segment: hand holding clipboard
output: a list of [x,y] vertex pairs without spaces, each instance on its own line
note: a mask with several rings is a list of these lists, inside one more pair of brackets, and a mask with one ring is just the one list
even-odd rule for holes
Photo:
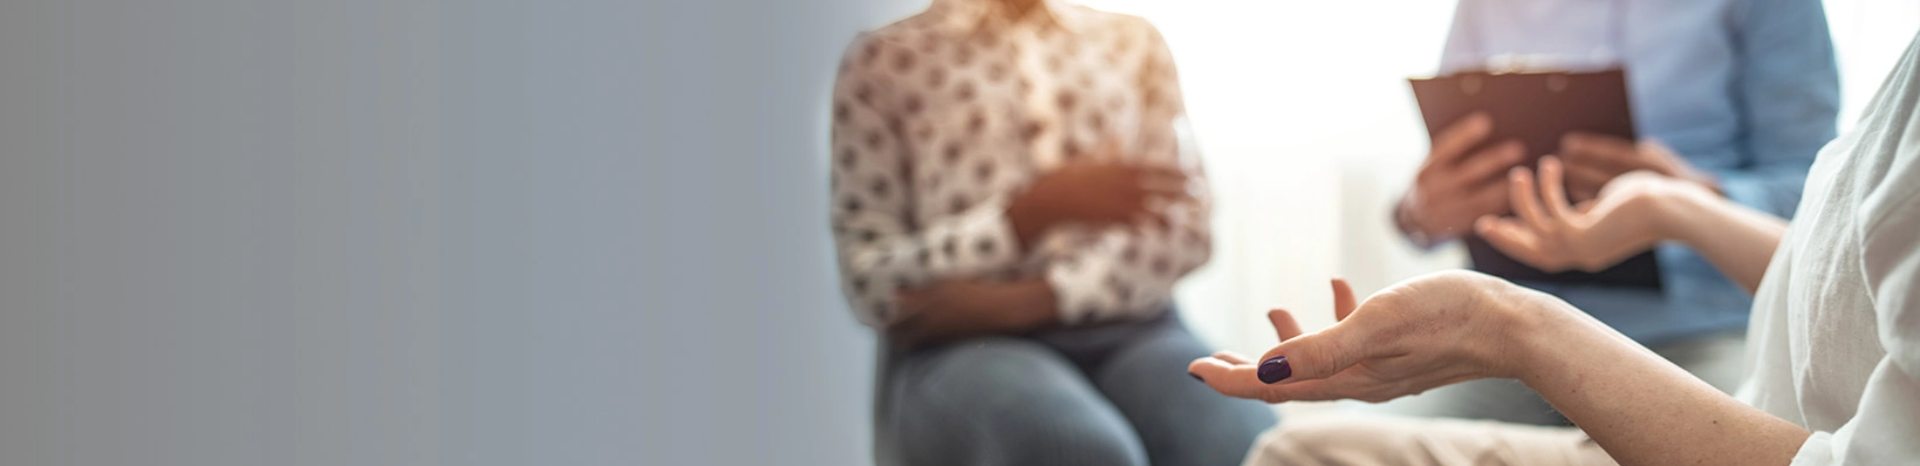
[[[1409,199],[1427,214],[1446,214],[1452,206],[1482,214],[1508,214],[1505,173],[1512,166],[1535,166],[1539,157],[1563,150],[1563,142],[1571,142],[1567,156],[1570,167],[1577,156],[1603,174],[1614,169],[1634,166],[1646,160],[1633,142],[1636,138],[1624,71],[1610,70],[1590,73],[1521,73],[1501,74],[1474,72],[1410,81],[1430,134],[1434,136],[1434,155],[1424,167],[1415,192],[1428,191],[1427,199]],[[1659,265],[1650,250],[1599,272],[1545,272],[1510,258],[1480,239],[1468,235],[1466,241],[1475,269],[1508,279],[1602,284],[1659,288]],[[1460,177],[1444,181],[1460,186],[1460,190],[1424,190],[1455,174]],[[1498,167],[1490,177],[1484,167]],[[1633,148],[1620,152],[1622,144]],[[1464,221],[1470,225],[1477,215]]]

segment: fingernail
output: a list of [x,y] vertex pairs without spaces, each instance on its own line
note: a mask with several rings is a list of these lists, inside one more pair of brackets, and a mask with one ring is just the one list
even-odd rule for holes
[[1279,356],[1264,361],[1258,369],[1257,373],[1258,377],[1263,383],[1270,384],[1277,383],[1290,377],[1293,372],[1287,358],[1283,356]]
[[1204,379],[1200,376],[1194,373],[1190,372],[1189,371],[1189,376],[1198,381],[1204,382]]

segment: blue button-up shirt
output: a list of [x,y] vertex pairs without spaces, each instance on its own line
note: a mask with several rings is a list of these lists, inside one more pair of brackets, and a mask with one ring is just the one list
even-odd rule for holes
[[[1809,166],[1820,148],[1835,136],[1839,102],[1837,71],[1823,7],[1819,0],[1461,0],[1443,53],[1441,73],[1482,68],[1501,63],[1546,61],[1575,71],[1619,67],[1626,69],[1637,132],[1665,143],[1694,165],[1717,175],[1729,199],[1789,219],[1798,202]],[[1745,327],[1751,302],[1747,294],[1696,253],[1676,245],[1662,245],[1656,252],[1662,271],[1664,291],[1585,285],[1524,283],[1563,298],[1643,344]]]

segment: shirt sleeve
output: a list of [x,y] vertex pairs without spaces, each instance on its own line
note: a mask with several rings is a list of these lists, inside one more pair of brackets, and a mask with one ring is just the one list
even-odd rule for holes
[[1480,51],[1476,35],[1476,18],[1474,14],[1478,2],[1474,0],[1462,0],[1457,2],[1453,19],[1441,53],[1441,61],[1438,74],[1443,75],[1457,72],[1485,68],[1487,57]]
[[1738,168],[1715,171],[1727,196],[1736,202],[1789,219],[1798,204],[1807,173],[1819,149],[1835,137],[1839,98],[1838,74],[1824,10],[1820,0],[1761,0],[1747,3],[1743,24],[1738,34],[1742,65],[1737,81],[1741,115],[1746,124],[1742,147],[1746,159]]
[[[1836,137],[1836,118],[1839,102],[1837,68],[1823,8],[1820,0],[1760,0],[1743,4],[1741,28],[1737,33],[1741,59],[1735,90],[1745,128],[1739,149],[1743,160],[1735,168],[1711,170],[1729,200],[1790,220],[1798,206],[1809,170],[1820,149]],[[1683,298],[1685,306],[1746,310],[1749,294],[1691,248],[1667,243],[1655,248],[1668,296]]]
[[[1456,3],[1453,19],[1443,46],[1437,75],[1445,75],[1465,71],[1485,68],[1486,58],[1479,45],[1477,27],[1479,20],[1474,16],[1476,0],[1462,0]],[[1401,202],[1393,202],[1388,214],[1396,229],[1409,244],[1422,251],[1431,251],[1453,239],[1455,235],[1428,235],[1411,223],[1412,219],[1405,217]],[[1411,192],[1412,185],[1406,189]]]
[[831,130],[831,219],[843,291],[859,322],[879,329],[903,317],[891,305],[895,292],[944,278],[975,275],[1015,265],[1018,253],[1012,229],[1005,219],[1005,198],[990,198],[954,215],[918,216],[914,210],[913,149],[903,138],[902,124],[922,104],[902,99],[885,67],[896,55],[912,51],[867,33],[857,38],[845,55],[834,89]]
[[1166,228],[1156,225],[1132,225],[1101,230],[1093,241],[1048,264],[1045,276],[1055,292],[1062,322],[1072,324],[1142,317],[1164,310],[1171,302],[1173,286],[1181,277],[1209,260],[1212,247],[1210,225],[1211,201],[1198,151],[1185,121],[1184,101],[1172,55],[1158,31],[1140,19],[1138,29],[1150,45],[1141,68],[1141,116],[1135,145],[1149,163],[1163,163],[1180,168],[1188,177],[1193,200],[1170,205]]
[[[1920,416],[1920,291],[1914,288],[1920,281],[1920,192],[1914,189],[1920,178],[1920,157],[1906,153],[1885,170],[1889,174],[1863,204],[1859,214],[1862,222],[1860,261],[1874,308],[1879,342],[1886,353],[1871,371],[1853,418],[1832,433],[1818,432],[1806,441],[1793,462],[1795,466],[1911,464],[1920,454]],[[1907,129],[1906,137],[1911,138],[1920,122]]]

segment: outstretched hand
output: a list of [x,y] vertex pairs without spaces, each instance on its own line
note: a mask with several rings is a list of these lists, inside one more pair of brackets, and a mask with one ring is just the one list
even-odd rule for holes
[[1510,336],[1526,322],[1525,311],[1551,297],[1521,288],[1499,279],[1471,272],[1456,271],[1432,274],[1397,284],[1357,304],[1350,286],[1338,278],[1332,282],[1337,323],[1319,332],[1304,335],[1290,312],[1279,309],[1269,311],[1269,318],[1282,343],[1255,360],[1226,351],[1191,362],[1189,372],[1222,394],[1274,403],[1297,400],[1357,399],[1377,403],[1444,385],[1480,378],[1516,376],[1521,363],[1512,357]]
[[1668,235],[1661,231],[1660,209],[1663,198],[1675,195],[1713,196],[1712,192],[1697,184],[1647,171],[1636,171],[1615,178],[1599,191],[1598,198],[1575,205],[1569,203],[1563,179],[1566,167],[1555,156],[1541,159],[1537,187],[1532,175],[1526,169],[1516,167],[1509,173],[1510,197],[1516,217],[1484,216],[1475,223],[1476,232],[1502,252],[1534,267],[1550,272],[1570,270],[1599,271],[1651,248]]

